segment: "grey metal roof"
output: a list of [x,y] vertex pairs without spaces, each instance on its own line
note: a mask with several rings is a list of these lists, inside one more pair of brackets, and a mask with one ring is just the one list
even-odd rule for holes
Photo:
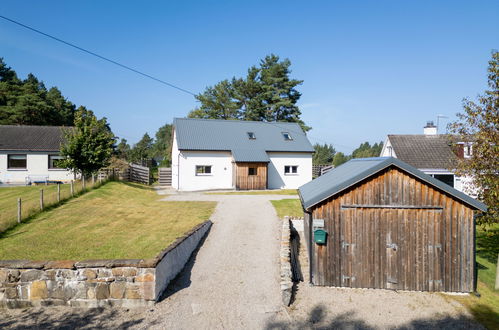
[[60,144],[64,142],[62,128],[73,129],[68,127],[50,126],[30,126],[0,125],[0,150],[7,151],[60,151]]
[[270,162],[270,160],[267,154],[264,150],[258,149],[235,149],[231,151],[235,162]]
[[396,156],[401,160],[419,169],[444,169],[455,168],[455,164],[457,157],[454,153],[449,143],[449,135],[388,135],[388,138],[392,146]]
[[406,172],[447,193],[475,208],[484,211],[487,209],[486,205],[457,190],[446,184],[426,174],[412,166],[396,158],[390,157],[381,157],[377,158],[365,158],[353,159],[331,170],[325,174],[298,188],[303,207],[307,210],[311,207],[361,181],[390,166],[395,166]]
[[[189,118],[175,118],[173,124],[175,128],[176,135],[179,150],[218,150],[223,151],[246,150],[274,151],[289,152],[314,152],[314,149],[299,125],[297,123],[275,122],[270,123],[266,122],[249,121],[227,120],[193,119]],[[288,132],[293,139],[287,142],[282,135],[282,132]],[[247,132],[254,132],[256,139],[249,139]]]

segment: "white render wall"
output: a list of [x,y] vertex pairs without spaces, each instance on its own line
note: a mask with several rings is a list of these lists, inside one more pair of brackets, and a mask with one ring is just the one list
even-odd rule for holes
[[[177,188],[178,190],[185,191],[224,189],[233,189],[232,176],[233,169],[232,162],[232,156],[230,152],[218,151],[181,151],[177,157],[178,166],[172,161],[172,180],[178,182],[172,182],[173,187]],[[208,175],[196,175],[196,165],[204,165],[211,166],[212,173]],[[173,169],[176,167],[175,176]]]
[[[270,159],[270,162],[268,166],[268,189],[296,189],[302,185],[312,180],[312,153],[267,152]],[[298,166],[298,174],[284,174],[284,167],[289,165],[290,166]]]
[[[48,154],[39,152],[36,153],[32,152],[0,152],[0,183],[25,183],[28,176],[48,177],[48,180],[62,181],[65,182],[72,180],[74,177],[72,172],[64,169],[48,169]],[[7,169],[7,159],[8,154],[27,154],[27,170],[11,169]]]

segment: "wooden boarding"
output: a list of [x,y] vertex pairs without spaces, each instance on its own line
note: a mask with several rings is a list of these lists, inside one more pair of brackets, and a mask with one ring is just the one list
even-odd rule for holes
[[[267,189],[267,163],[243,163],[239,162],[234,164],[235,176],[236,184],[235,185],[237,190],[262,190]],[[250,171],[254,171],[252,175],[250,175]]]
[[[363,288],[376,288],[401,290],[470,292],[474,290],[474,232],[473,209],[462,202],[426,183],[394,167],[391,167],[314,206],[305,218],[309,239],[309,247],[311,282],[316,285]],[[312,219],[324,219],[328,238],[326,245],[313,244]]]

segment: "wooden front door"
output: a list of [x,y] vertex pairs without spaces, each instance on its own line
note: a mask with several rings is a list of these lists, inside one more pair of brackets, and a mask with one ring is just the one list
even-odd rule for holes
[[439,291],[443,289],[442,276],[442,255],[441,212],[435,209],[371,208],[357,208],[353,207],[341,209],[340,229],[341,267],[341,286],[361,288],[378,288],[398,290],[410,290]]
[[235,163],[235,177],[236,183],[235,185],[237,190],[263,190],[267,188],[267,163]]

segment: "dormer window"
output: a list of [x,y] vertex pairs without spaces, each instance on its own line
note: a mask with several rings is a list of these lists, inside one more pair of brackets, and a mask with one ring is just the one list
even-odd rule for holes
[[282,134],[284,138],[284,140],[289,141],[293,140],[290,134],[288,133],[290,132],[282,132]]
[[252,140],[256,139],[256,136],[254,132],[247,132],[248,137],[251,141]]

